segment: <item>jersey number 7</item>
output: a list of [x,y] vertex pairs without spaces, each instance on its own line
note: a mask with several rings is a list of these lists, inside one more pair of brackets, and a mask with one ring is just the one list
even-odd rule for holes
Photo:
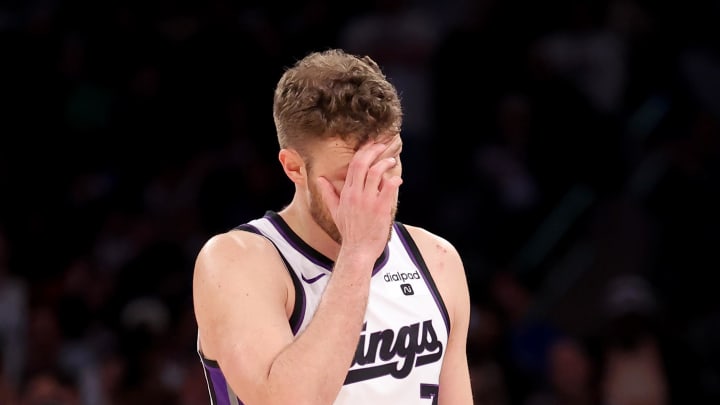
[[432,399],[432,405],[438,405],[438,398],[439,386],[436,384],[420,384],[420,394],[421,398]]

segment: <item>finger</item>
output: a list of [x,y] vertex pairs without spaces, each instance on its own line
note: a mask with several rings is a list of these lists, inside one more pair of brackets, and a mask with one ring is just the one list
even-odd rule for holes
[[382,153],[381,157],[386,157],[395,156],[399,155],[402,149],[403,144],[402,139],[399,135],[393,138],[387,145],[387,149]]
[[385,158],[372,165],[369,169],[368,172],[365,185],[366,189],[379,191],[380,185],[383,178],[388,171],[393,168],[397,164],[397,160],[393,157],[388,157],[390,158]]
[[387,145],[380,143],[368,143],[360,148],[355,154],[349,164],[346,179],[346,186],[351,187],[359,186],[364,189],[369,167],[387,147]]
[[399,155],[401,151],[402,147],[402,141],[400,136],[396,136],[386,143],[387,147],[376,159],[373,163],[375,163],[385,158],[390,157],[395,157]]
[[379,199],[384,200],[391,201],[396,198],[399,188],[403,181],[401,177],[397,175],[395,175],[388,178],[383,178],[381,182],[378,197]]
[[323,177],[318,177],[317,182],[318,188],[322,199],[328,208],[333,218],[334,218],[339,204],[339,198],[340,198],[335,189],[330,182],[330,181]]

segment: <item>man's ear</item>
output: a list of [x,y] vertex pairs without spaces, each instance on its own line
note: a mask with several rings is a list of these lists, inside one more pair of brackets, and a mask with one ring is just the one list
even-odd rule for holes
[[307,180],[307,175],[304,160],[296,150],[292,149],[280,149],[278,156],[279,160],[285,173],[292,182],[298,184],[304,184]]

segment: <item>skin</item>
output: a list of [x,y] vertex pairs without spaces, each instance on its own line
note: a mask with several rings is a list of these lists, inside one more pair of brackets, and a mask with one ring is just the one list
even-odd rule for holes
[[[230,385],[246,404],[332,404],[341,388],[354,354],[363,323],[373,264],[386,245],[397,206],[402,169],[400,158],[402,143],[399,134],[388,134],[357,149],[337,138],[320,141],[313,145],[312,165],[310,171],[305,160],[294,149],[281,149],[279,160],[287,176],[295,185],[295,193],[290,204],[279,213],[296,233],[311,246],[336,262],[316,314],[306,329],[295,338],[287,321],[293,310],[294,292],[292,281],[274,247],[265,238],[248,232],[234,231],[216,235],[209,239],[198,254],[193,281],[194,304],[203,354],[219,363]],[[408,226],[426,261],[450,314],[452,326],[440,379],[439,404],[444,405],[472,405],[472,400],[465,348],[470,308],[470,300],[462,262],[455,248],[445,240],[420,228]],[[302,380],[304,384],[286,384]]]

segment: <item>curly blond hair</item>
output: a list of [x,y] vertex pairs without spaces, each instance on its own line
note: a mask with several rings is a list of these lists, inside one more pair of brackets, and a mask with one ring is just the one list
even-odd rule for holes
[[311,53],[286,70],[277,84],[274,95],[273,114],[280,148],[293,148],[303,153],[307,145],[314,140],[337,137],[356,146],[384,134],[400,132],[402,121],[402,110],[399,96],[396,89],[387,79],[376,62],[368,56],[356,56],[339,49]]

